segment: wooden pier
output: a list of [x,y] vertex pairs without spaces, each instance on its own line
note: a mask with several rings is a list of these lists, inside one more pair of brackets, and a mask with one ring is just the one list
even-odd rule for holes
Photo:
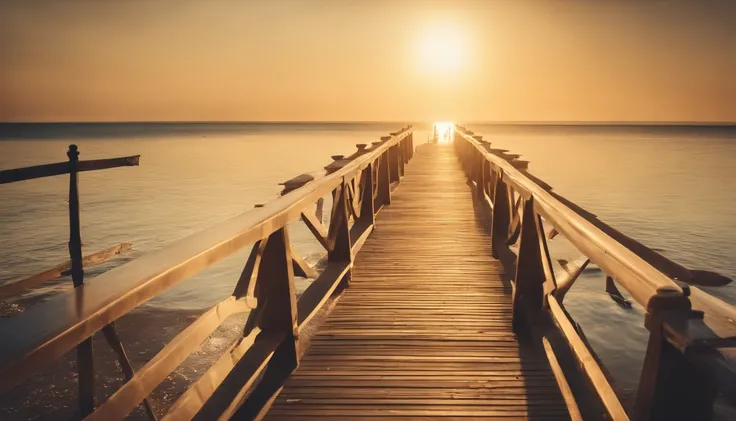
[[535,412],[547,414],[544,419],[568,419],[566,409],[543,351],[530,344],[521,347],[512,331],[511,304],[511,286],[503,281],[503,267],[491,254],[491,245],[475,215],[472,196],[459,163],[450,145],[424,145],[420,147],[389,207],[379,213],[375,231],[357,255],[350,285],[317,333],[299,367],[287,382],[266,419],[394,419],[408,417],[503,417],[524,419]]
[[[455,126],[452,143],[414,146],[412,126],[408,126],[347,157],[334,156],[323,177],[301,176],[286,182],[282,197],[167,247],[109,271],[0,324],[0,392],[11,389],[68,352],[79,349],[79,417],[88,420],[120,420],[144,404],[149,418],[168,420],[306,420],[339,419],[444,420],[475,419],[554,420],[712,420],[714,400],[736,396],[736,309],[693,286],[705,280],[729,282],[716,273],[686,269],[622,234],[558,194],[528,171],[529,163],[464,128]],[[647,312],[643,323],[651,333],[635,405],[625,409],[611,381],[580,329],[564,310],[563,298],[588,261],[569,265],[567,276],[555,278],[547,243],[562,235],[609,276],[607,292],[621,300],[620,285]],[[244,247],[252,249],[231,295],[187,327],[146,364],[133,370],[113,326],[116,320],[173,285]],[[247,315],[242,335],[171,407],[161,409],[150,399],[152,391],[230,316]],[[127,382],[102,403],[95,400],[93,360],[90,337],[101,330],[126,370]],[[291,248],[288,225],[301,220],[327,252],[323,269],[312,268]],[[297,301],[294,276],[314,278]],[[330,223],[324,225],[323,205]]]

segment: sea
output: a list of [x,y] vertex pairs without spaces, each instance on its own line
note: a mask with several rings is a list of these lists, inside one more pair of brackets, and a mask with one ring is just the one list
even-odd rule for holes
[[[0,170],[64,161],[69,144],[78,144],[81,160],[140,155],[140,166],[80,173],[79,178],[83,245],[86,254],[126,242],[132,243],[132,250],[85,271],[88,279],[279,197],[282,182],[301,174],[321,174],[333,155],[350,155],[358,144],[373,142],[408,122],[381,122],[373,123],[182,123],[0,124]],[[511,150],[530,162],[530,172],[552,185],[555,191],[591,212],[610,225],[690,269],[707,269],[736,280],[736,126],[590,125],[518,125],[463,122],[495,147]],[[0,285],[35,274],[68,260],[68,177],[59,176],[0,185]],[[648,336],[641,307],[622,308],[605,293],[605,274],[591,264],[565,298],[565,305],[615,381],[616,388],[629,402],[635,393]],[[120,321],[120,334],[136,367],[141,365],[194,318],[232,292],[249,250],[243,250],[190,278],[148,302]],[[0,419],[65,419],[75,404],[73,393],[60,386],[73,367],[73,359],[44,371],[26,388],[0,398]],[[172,383],[185,384],[203,373],[208,352],[222,352],[227,344],[212,336],[195,355],[172,374]],[[71,288],[71,280],[65,276],[4,303],[19,312]],[[291,237],[295,247],[310,263],[317,264],[324,252],[304,227],[294,227]],[[559,259],[572,261],[581,255],[560,237],[549,242],[555,268]],[[736,284],[702,289],[736,306]],[[434,124],[414,122],[416,147],[430,140]],[[160,392],[173,399],[177,393],[174,387]],[[103,384],[103,394],[115,389],[112,384]],[[300,292],[309,284],[303,280],[297,285]],[[222,329],[241,329],[236,322]]]

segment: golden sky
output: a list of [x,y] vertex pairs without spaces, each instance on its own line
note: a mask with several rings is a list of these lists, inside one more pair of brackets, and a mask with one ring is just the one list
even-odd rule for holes
[[0,121],[233,121],[237,120],[344,121],[413,120],[520,121],[736,121],[736,1],[553,1],[309,0],[173,1],[3,1],[0,5]]

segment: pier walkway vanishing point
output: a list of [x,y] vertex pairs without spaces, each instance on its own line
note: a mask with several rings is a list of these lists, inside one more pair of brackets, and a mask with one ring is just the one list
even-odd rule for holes
[[[612,228],[558,194],[527,171],[528,163],[457,125],[451,135],[453,142],[424,144],[415,149],[410,125],[347,157],[335,156],[321,179],[305,174],[286,182],[282,198],[109,271],[0,324],[0,392],[7,391],[66,353],[77,349],[80,418],[87,420],[121,420],[142,404],[152,419],[175,420],[309,420],[338,419],[445,420],[468,419],[558,420],[712,420],[715,399],[736,397],[736,309],[691,285],[730,281],[715,273],[684,268]],[[643,322],[650,334],[635,405],[624,409],[609,376],[562,305],[565,294],[590,260],[608,275],[606,291],[617,301],[627,303],[617,284],[647,313]],[[184,279],[240,249],[253,246],[232,295],[194,321],[142,367],[132,367],[115,332],[114,321]],[[247,314],[243,334],[170,408],[159,408],[150,395],[226,318]],[[96,401],[94,361],[90,337],[101,330],[126,372],[126,382],[103,402]],[[324,268],[318,271],[298,255],[289,242],[289,224],[303,222],[327,252]],[[567,265],[567,276],[555,278],[547,244],[562,235],[588,259]],[[297,301],[294,276],[314,279]],[[23,179],[23,168],[13,172],[14,182]]]

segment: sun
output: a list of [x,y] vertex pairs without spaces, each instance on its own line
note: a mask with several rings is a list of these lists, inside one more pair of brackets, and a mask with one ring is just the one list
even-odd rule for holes
[[435,142],[440,143],[450,143],[452,140],[454,129],[454,123],[445,121],[446,122],[438,122],[434,123],[433,130],[433,138]]
[[461,26],[456,26],[448,22],[440,22],[423,28],[419,33],[417,49],[419,65],[424,73],[434,76],[450,76],[455,75],[467,65],[468,44],[466,35]]

